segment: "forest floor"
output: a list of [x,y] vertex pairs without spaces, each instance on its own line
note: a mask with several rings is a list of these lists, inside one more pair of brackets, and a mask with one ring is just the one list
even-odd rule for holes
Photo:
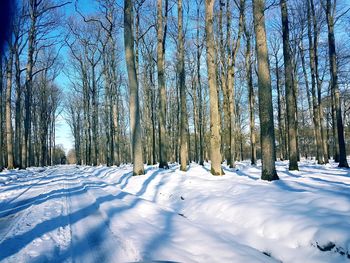
[[277,169],[281,180],[270,182],[259,180],[261,166],[252,166],[247,162],[239,162],[236,169],[224,168],[225,176],[217,177],[210,175],[208,163],[203,167],[193,163],[187,172],[180,172],[178,165],[171,165],[169,170],[158,169],[154,166],[146,166],[146,175],[133,177],[131,165],[116,167],[92,167],[71,165],[4,171],[0,174],[0,262],[128,262],[147,261],[206,262],[350,262],[350,170],[337,168],[335,163],[320,166],[310,161],[301,161],[299,171],[288,172],[288,162],[277,162]]

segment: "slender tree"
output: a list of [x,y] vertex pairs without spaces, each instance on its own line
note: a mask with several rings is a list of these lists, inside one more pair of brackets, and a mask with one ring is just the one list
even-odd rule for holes
[[[157,0],[157,67],[158,71],[159,105],[159,168],[169,168],[167,161],[167,147],[166,124],[166,95],[165,72],[165,63],[164,58],[165,52],[165,48],[166,26],[163,29],[163,0]],[[167,15],[167,3],[165,9]],[[167,22],[165,21],[165,26]]]
[[335,115],[338,139],[339,151],[339,167],[344,167],[348,168],[349,166],[346,157],[346,152],[344,134],[344,130],[342,118],[339,89],[338,84],[337,59],[335,39],[334,32],[334,20],[336,9],[336,1],[333,2],[333,6],[331,0],[326,0],[326,15],[328,31],[328,36],[329,60],[331,81],[330,86],[331,84],[331,90],[333,99],[332,102],[334,103]]
[[315,63],[315,59],[314,44],[312,36],[312,30],[311,11],[310,2],[311,0],[307,0],[307,27],[309,47],[309,54],[311,77],[311,89],[313,109],[313,120],[315,129],[316,141],[316,158],[319,164],[323,164],[325,163],[324,159],[324,155],[322,139],[321,128],[321,124],[319,108],[317,96],[316,67]]
[[290,48],[289,29],[288,11],[287,0],[281,0],[280,2],[282,23],[283,50],[284,59],[285,79],[285,86],[286,100],[287,114],[288,132],[289,140],[288,138],[289,158],[289,170],[298,170],[298,164],[297,141],[297,132],[296,128],[297,124],[296,117],[296,99],[295,94],[293,91],[294,84],[293,75],[292,60]]
[[205,25],[206,37],[207,57],[208,79],[209,88],[210,108],[210,148],[211,170],[212,175],[224,175],[223,168],[222,170],[221,163],[222,159],[220,149],[221,144],[220,131],[220,117],[218,103],[217,85],[216,72],[216,67],[215,63],[216,55],[214,43],[213,22],[213,14],[214,0],[205,0]]
[[12,83],[13,61],[12,41],[10,39],[9,42],[9,46],[10,48],[7,61],[7,69],[6,76],[7,80],[6,91],[6,129],[7,161],[7,168],[10,169],[14,168],[13,146],[13,140],[12,119],[11,109]]
[[124,0],[124,35],[125,55],[127,67],[128,75],[128,79],[130,98],[130,125],[132,137],[131,140],[132,148],[133,170],[133,175],[139,175],[144,174],[143,156],[141,136],[140,114],[139,105],[138,85],[135,62],[134,44],[133,19],[133,10],[132,0]]
[[251,40],[252,36],[248,27],[246,20],[246,16],[244,15],[243,19],[244,23],[244,32],[246,40],[245,61],[246,76],[248,89],[249,110],[250,132],[251,154],[251,163],[252,165],[256,165],[256,147],[255,114],[255,97],[253,81],[252,57],[252,53]]
[[178,0],[178,61],[177,65],[178,77],[178,84],[180,92],[180,105],[181,103],[180,120],[180,170],[185,171],[187,170],[187,158],[188,154],[187,139],[187,115],[186,96],[185,77],[184,54],[184,45],[183,22],[183,15],[182,0]]
[[268,52],[265,27],[265,18],[264,14],[265,8],[265,0],[253,0],[253,8],[254,28],[256,39],[256,46],[258,66],[258,87],[260,126],[261,145],[262,167],[262,179],[270,181],[279,179],[275,167],[276,152],[275,151],[275,141],[273,117],[272,96],[270,73],[268,57]]
[[0,172],[3,168],[4,166],[4,162],[3,155],[4,157],[3,144],[4,139],[3,132],[3,55],[1,50],[0,52]]

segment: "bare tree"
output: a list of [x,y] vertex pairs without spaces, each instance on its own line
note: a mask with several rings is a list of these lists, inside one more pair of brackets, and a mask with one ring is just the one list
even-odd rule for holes
[[7,156],[7,168],[10,169],[14,168],[13,146],[13,140],[12,119],[11,108],[12,84],[13,60],[12,39],[10,39],[9,42],[9,53],[7,59],[7,68],[6,77],[7,81],[6,90],[6,134]]
[[283,47],[284,60],[285,76],[285,84],[287,115],[288,130],[289,156],[289,170],[298,170],[298,166],[297,139],[297,132],[296,125],[297,127],[296,114],[296,99],[295,94],[293,90],[294,85],[291,53],[290,47],[289,30],[288,11],[287,0],[281,0],[280,2],[282,23]]
[[265,0],[253,0],[253,7],[254,27],[256,39],[256,44],[258,67],[258,84],[259,88],[258,92],[259,102],[260,129],[261,143],[262,167],[262,179],[270,181],[279,179],[275,167],[275,161],[276,157],[275,148],[275,141],[273,117],[272,96],[270,73],[268,57],[268,52],[266,39],[265,22],[265,18],[264,14],[265,8]]
[[336,7],[336,1],[326,0],[326,13],[328,32],[329,61],[330,66],[331,86],[332,97],[333,97],[332,101],[335,112],[338,142],[339,148],[339,167],[349,167],[346,157],[346,152],[344,134],[344,129],[343,125],[341,109],[338,82],[337,61],[336,46],[335,41],[334,30]]
[[131,0],[124,0],[124,32],[125,54],[127,66],[129,84],[130,100],[130,125],[132,136],[132,142],[133,172],[134,175],[139,175],[144,174],[141,134],[140,118],[139,107],[138,84],[136,71],[135,60],[134,46],[133,17],[133,12],[132,10],[133,6]]
[[208,79],[210,99],[210,148],[211,170],[212,175],[224,175],[223,168],[222,170],[221,163],[222,159],[220,149],[221,142],[220,133],[220,117],[218,103],[217,85],[216,74],[216,69],[215,62],[216,54],[214,45],[213,22],[213,14],[214,0],[205,0],[205,25],[206,37],[207,57]]
[[4,166],[4,158],[3,143],[4,139],[3,128],[3,85],[3,54],[1,50],[0,55],[0,170],[2,170]]
[[252,35],[249,28],[246,19],[245,14],[243,18],[244,24],[244,32],[246,40],[245,63],[246,77],[248,88],[249,111],[250,131],[251,154],[251,164],[256,166],[256,158],[257,160],[256,151],[256,142],[255,119],[255,97],[253,81],[253,74],[252,63],[253,65],[252,56],[252,47],[251,43]]
[[187,139],[187,115],[186,96],[185,77],[184,54],[184,45],[183,22],[183,15],[182,0],[178,0],[178,69],[177,67],[178,73],[178,85],[180,92],[181,116],[180,123],[180,164],[181,162],[180,170],[185,171],[187,170],[187,158],[188,154]]
[[167,20],[168,4],[168,0],[166,0],[165,11],[165,26],[163,26],[163,0],[157,0],[157,60],[158,78],[159,100],[159,168],[169,168],[167,161],[167,144],[166,121],[166,95],[165,72],[165,62],[164,58],[165,54],[165,44],[167,29]]

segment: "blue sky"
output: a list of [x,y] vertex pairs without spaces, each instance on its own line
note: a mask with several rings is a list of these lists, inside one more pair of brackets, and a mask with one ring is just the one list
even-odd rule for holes
[[[64,112],[62,112],[58,118],[56,124],[56,145],[62,144],[66,152],[67,152],[74,147],[74,138],[72,134],[71,130],[68,124],[64,118]],[[69,88],[69,80],[62,70],[58,76],[55,81],[63,91],[64,100]],[[85,14],[88,13],[93,12],[95,9],[94,1],[90,0],[79,0],[77,5],[80,11]],[[73,3],[65,6],[63,11],[67,17],[71,16],[76,14],[74,4],[74,0]],[[65,64],[67,64],[68,52],[67,48],[63,48],[61,51],[61,56]]]

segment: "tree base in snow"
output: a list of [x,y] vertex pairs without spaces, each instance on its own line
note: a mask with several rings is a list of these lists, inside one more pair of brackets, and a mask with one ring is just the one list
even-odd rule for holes
[[159,167],[160,168],[165,169],[169,169],[169,166],[167,162],[160,162]]
[[211,174],[215,176],[220,176],[225,175],[225,174],[222,168],[221,169],[220,167],[221,171],[216,171],[212,166],[211,168]]
[[145,175],[144,174],[144,170],[142,169],[138,171],[133,171],[133,176]]
[[276,171],[272,172],[272,173],[268,171],[264,170],[263,169],[261,179],[264,180],[270,181],[279,180],[279,178]]

